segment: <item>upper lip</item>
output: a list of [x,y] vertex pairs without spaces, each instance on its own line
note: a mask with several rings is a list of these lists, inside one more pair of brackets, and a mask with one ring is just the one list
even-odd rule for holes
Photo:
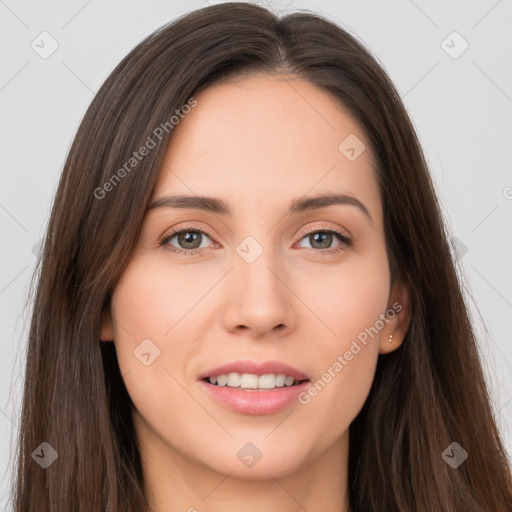
[[270,361],[262,362],[246,360],[239,360],[222,365],[209,370],[199,375],[200,380],[209,377],[232,373],[237,373],[241,374],[246,373],[258,375],[273,374],[282,374],[293,377],[297,380],[308,380],[308,376],[292,366],[280,361]]

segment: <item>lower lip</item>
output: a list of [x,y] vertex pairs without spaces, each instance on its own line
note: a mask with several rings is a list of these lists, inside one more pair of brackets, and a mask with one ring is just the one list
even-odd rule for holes
[[204,390],[215,400],[219,403],[239,413],[253,415],[263,415],[276,413],[291,405],[294,401],[298,401],[297,395],[305,390],[310,383],[309,379],[297,385],[280,388],[276,388],[269,390],[246,390],[224,386],[217,386],[203,380],[200,383]]

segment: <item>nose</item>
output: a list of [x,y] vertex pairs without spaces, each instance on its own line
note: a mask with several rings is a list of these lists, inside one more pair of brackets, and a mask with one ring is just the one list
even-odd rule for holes
[[294,304],[294,294],[287,281],[287,274],[281,262],[277,261],[269,251],[265,251],[254,261],[249,263],[235,253],[233,261],[233,269],[229,273],[225,284],[226,306],[224,313],[224,328],[230,332],[245,331],[253,337],[258,338],[291,332],[295,327],[297,317]]

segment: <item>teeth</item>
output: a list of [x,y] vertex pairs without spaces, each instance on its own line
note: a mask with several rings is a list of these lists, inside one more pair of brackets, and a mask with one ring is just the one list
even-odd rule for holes
[[228,383],[229,387],[240,387],[243,389],[258,389],[259,378],[257,375],[251,374],[242,374],[232,373],[228,375]]
[[251,389],[270,389],[293,386],[295,382],[295,378],[284,374],[267,374],[259,376],[258,375],[245,373],[241,374],[235,372],[227,374],[209,377],[208,379],[211,384],[215,384],[219,386],[225,386],[234,388]]
[[291,377],[287,376],[285,379],[285,384],[286,386],[290,386],[294,384],[295,380],[293,377]]

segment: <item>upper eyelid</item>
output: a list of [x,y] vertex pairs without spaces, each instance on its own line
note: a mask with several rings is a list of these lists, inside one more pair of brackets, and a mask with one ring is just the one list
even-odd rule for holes
[[[330,226],[325,225],[323,226],[312,226],[308,228],[304,231],[302,233],[304,236],[313,232],[322,231],[332,231],[340,234],[346,237],[347,238],[352,238],[352,236],[349,231],[345,228],[338,228]],[[343,233],[343,231],[347,231],[347,234]]]
[[172,230],[168,233],[162,236],[160,240],[163,241],[168,240],[171,238],[184,231],[194,231],[199,232],[208,236],[208,237],[212,239],[216,238],[209,234],[210,233],[206,230],[198,227],[190,226],[186,226],[176,229]]

